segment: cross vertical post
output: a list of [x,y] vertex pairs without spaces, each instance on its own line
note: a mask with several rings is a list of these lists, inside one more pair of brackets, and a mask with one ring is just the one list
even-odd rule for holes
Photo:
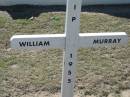
[[73,93],[75,80],[76,71],[77,51],[78,48],[77,45],[79,38],[80,20],[81,4],[82,0],[68,0],[67,5],[66,21],[65,28],[66,39],[65,40],[65,45],[64,60],[63,71],[62,76],[61,97],[73,97]]

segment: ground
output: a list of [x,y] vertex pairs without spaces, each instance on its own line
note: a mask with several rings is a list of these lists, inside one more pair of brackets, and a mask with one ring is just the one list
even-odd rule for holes
[[[0,97],[57,97],[60,95],[61,79],[63,60],[63,51],[58,49],[54,49],[37,51],[30,51],[14,50],[10,48],[10,39],[12,35],[19,34],[43,34],[64,33],[65,12],[65,8],[60,6],[58,7],[50,6],[52,7],[42,7],[36,6],[38,7],[24,6],[14,6],[12,7],[0,7]],[[83,49],[79,49],[78,54],[78,60],[76,78],[76,82],[74,92],[75,96],[84,97],[129,97],[130,87],[130,41],[127,47],[98,48],[98,49],[93,48]],[[80,29],[81,33],[94,32],[126,32],[130,37],[130,15],[129,6],[118,6],[98,6],[94,7],[94,6],[83,7],[81,15],[81,22]]]

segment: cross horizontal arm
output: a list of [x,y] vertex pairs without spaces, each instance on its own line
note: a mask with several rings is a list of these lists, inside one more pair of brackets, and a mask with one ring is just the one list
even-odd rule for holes
[[128,43],[128,35],[124,32],[117,32],[113,33],[80,33],[79,36],[79,46],[77,47],[82,48],[87,48],[94,47],[92,48],[100,47],[104,47],[119,46],[126,46]]
[[54,48],[58,48],[63,49],[65,46],[65,35],[63,34],[45,34],[41,35],[16,35],[12,36],[10,40],[11,44],[11,48],[16,49],[43,49]]
[[[63,49],[65,48],[65,44],[66,38],[65,34],[44,34],[42,35],[14,35],[10,40],[11,44],[11,48],[18,49],[41,49],[56,48]],[[80,33],[79,36],[79,41],[77,43],[77,47],[80,48],[90,48],[103,47],[120,46],[124,46],[128,44],[128,35],[124,32],[117,32],[113,33]]]

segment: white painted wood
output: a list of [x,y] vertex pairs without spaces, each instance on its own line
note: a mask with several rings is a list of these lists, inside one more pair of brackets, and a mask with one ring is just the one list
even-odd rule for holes
[[[39,35],[13,35],[15,36],[11,37],[10,41],[11,45],[11,48],[18,49],[43,49],[54,48],[65,49],[65,47],[66,35],[64,34],[43,34]],[[108,33],[104,32],[105,33],[80,33],[78,37],[79,41],[76,42],[77,48],[77,49],[80,48],[90,48],[103,47],[120,46],[124,46],[128,44],[128,37],[126,33],[124,32],[119,32],[111,33],[113,32]],[[114,43],[113,42],[101,43],[99,42],[101,41],[97,41],[100,43],[94,43],[93,44],[94,40],[104,40],[106,39],[110,40],[117,39],[122,39],[118,42]],[[36,45],[37,42],[42,42],[46,44],[44,45]],[[25,47],[24,45],[20,46],[21,43],[25,44]],[[48,40],[50,45],[47,44]],[[28,43],[31,42],[31,44]],[[34,47],[33,45],[34,42]]]
[[77,59],[77,48],[78,44],[77,46],[79,36],[78,33],[79,35],[80,20],[81,4],[82,0],[68,0],[67,5],[66,22],[65,28],[66,38],[66,44],[64,58],[63,73],[62,78],[63,76],[62,80],[62,84],[61,97],[73,97],[73,93],[75,80],[76,67]]
[[65,34],[49,34],[45,35],[15,35],[10,39],[11,43],[11,48],[18,49],[44,49],[53,48],[57,48],[64,49],[65,45]]
[[93,47],[92,48],[102,47],[106,47],[121,46],[126,46],[128,43],[128,37],[126,33],[124,32],[123,32],[107,33],[109,32],[105,33],[80,33],[79,35],[80,39],[79,37],[79,42],[78,44],[79,48],[89,48]]
[[65,28],[65,34],[56,34],[38,35],[17,35],[13,36],[10,40],[11,42],[11,47],[17,49],[42,49],[55,48],[59,48],[64,49],[64,61],[62,77],[61,93],[61,97],[73,97],[73,93],[75,81],[76,66],[77,60],[77,49],[81,48],[96,47],[102,47],[107,46],[107,47],[111,46],[122,45],[126,45],[128,42],[128,36],[125,32],[105,33],[80,33],[79,35],[80,23],[80,18],[81,4],[82,0],[68,0],[67,5],[66,21]]
[[[36,5],[66,5],[66,1],[68,0],[0,0],[0,5],[3,6],[7,6],[19,4],[23,4]],[[106,4],[130,4],[130,0],[83,0],[83,3],[81,4],[86,5],[91,5]]]

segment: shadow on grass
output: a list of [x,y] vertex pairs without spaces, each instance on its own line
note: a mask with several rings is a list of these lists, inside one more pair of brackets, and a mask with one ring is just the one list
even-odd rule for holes
[[130,16],[130,5],[103,5],[101,6],[89,6],[83,7],[82,11],[85,12],[90,12],[103,13],[118,17],[121,17],[128,18],[129,20]]
[[14,5],[16,6],[12,6],[2,7],[4,6],[0,7],[1,12],[2,11],[7,11],[13,19],[28,19],[32,17],[32,16],[35,17],[39,16],[41,13],[46,12],[54,12],[65,11],[65,6],[38,6],[24,5]]
[[[39,6],[23,5],[16,5],[14,6],[2,7],[1,5],[0,10],[1,11],[7,11],[13,19],[28,19],[33,16],[34,17],[40,16],[39,15],[40,13],[47,12],[63,12],[61,11],[65,12],[66,10],[66,6]],[[102,13],[109,14],[113,16],[128,18],[130,18],[130,5],[97,5],[95,6],[83,6],[82,8],[82,12],[91,12]]]

